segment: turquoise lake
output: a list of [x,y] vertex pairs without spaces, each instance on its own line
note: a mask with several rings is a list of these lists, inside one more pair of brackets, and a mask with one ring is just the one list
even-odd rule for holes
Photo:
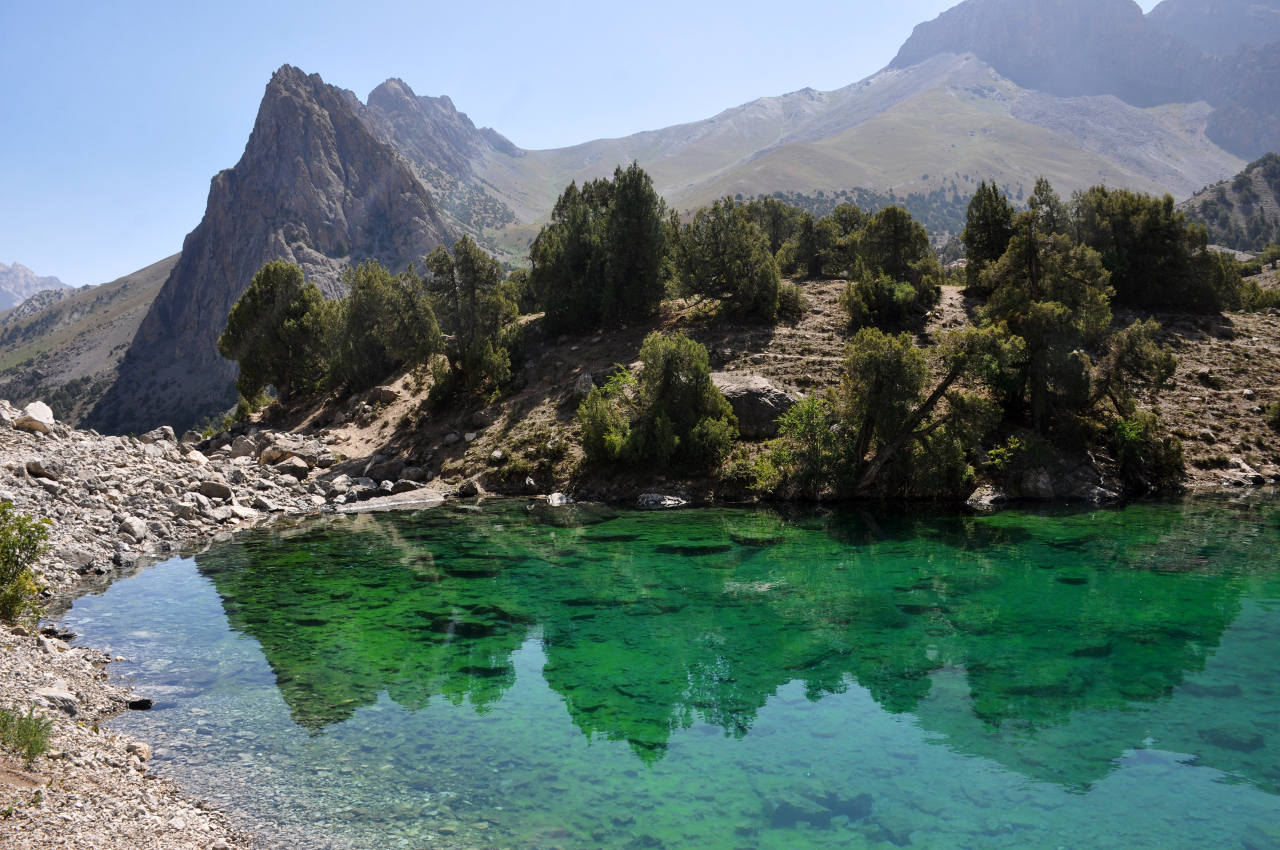
[[128,657],[111,669],[156,707],[113,720],[113,727],[154,744],[152,770],[235,812],[265,847],[396,848],[1231,848],[1280,848],[1280,501],[1195,500],[1102,511],[1004,512],[990,517],[935,513],[721,509],[644,513],[583,506],[555,510],[516,502],[320,520],[246,534],[190,558],[163,563],[81,599],[59,620],[85,643]]

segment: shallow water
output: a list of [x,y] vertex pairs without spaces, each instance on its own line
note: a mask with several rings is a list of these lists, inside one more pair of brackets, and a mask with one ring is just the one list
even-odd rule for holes
[[88,643],[129,657],[115,669],[157,705],[114,724],[157,745],[153,769],[241,813],[267,846],[593,848],[1123,847],[1276,848],[1280,839],[1280,505],[1198,501],[1111,511],[1001,514],[992,517],[716,510],[650,514],[583,508],[529,512],[523,503],[324,520],[281,533],[255,532],[190,559],[170,561],[78,601],[62,621]]

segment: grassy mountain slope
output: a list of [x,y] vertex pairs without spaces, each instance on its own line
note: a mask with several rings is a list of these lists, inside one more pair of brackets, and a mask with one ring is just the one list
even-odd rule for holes
[[1233,178],[1222,180],[1202,189],[1181,206],[1191,218],[1209,227],[1211,241],[1242,251],[1258,251],[1270,243],[1280,243],[1280,155],[1270,153],[1252,163]]
[[180,255],[175,255],[110,283],[83,288],[34,314],[8,317],[0,323],[0,396],[20,404],[40,398],[52,405],[59,419],[77,423],[114,379],[124,353]]
[[[566,149],[487,154],[476,170],[527,225],[542,218],[566,183],[606,176],[619,164],[637,160],[652,176],[659,191],[676,209],[693,209],[725,194],[746,196],[859,188],[904,194],[951,188],[967,195],[980,180],[994,180],[1015,194],[1020,184],[1028,190],[1041,174],[1066,191],[1101,183],[1185,197],[1199,187],[1239,168],[1242,162],[1205,138],[1208,109],[1203,103],[1138,109],[1110,96],[1056,97],[1020,88],[974,57],[946,54],[903,69],[888,69],[859,83],[831,92],[804,90],[743,105],[706,120],[618,139],[598,140]],[[510,231],[527,238],[527,229]]]

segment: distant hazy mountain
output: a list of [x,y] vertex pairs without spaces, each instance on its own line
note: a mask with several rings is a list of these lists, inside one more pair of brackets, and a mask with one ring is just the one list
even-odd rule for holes
[[1280,146],[1280,58],[1275,50],[1244,47],[1226,57],[1215,56],[1181,35],[1182,23],[1197,16],[1213,20],[1220,32],[1243,33],[1259,15],[1270,22],[1269,12],[1232,0],[1167,0],[1175,5],[1159,15],[1144,16],[1134,0],[967,0],[932,21],[917,26],[890,66],[903,69],[941,53],[973,53],[1017,85],[1063,96],[1111,94],[1132,105],[1144,107],[1204,101],[1214,107],[1207,126],[1208,137],[1237,156],[1254,157]]
[[117,380],[85,421],[103,432],[144,431],[161,422],[185,427],[234,403],[235,364],[220,357],[215,346],[230,310],[261,266],[272,258],[294,261],[329,295],[341,292],[340,271],[352,262],[372,258],[398,270],[452,238],[429,193],[400,154],[373,135],[357,113],[362,107],[354,94],[325,84],[319,77],[285,65],[269,81],[250,139],[239,164],[213,178],[204,220],[185,239],[181,257],[142,322],[121,365]]
[[33,295],[43,290],[59,290],[69,287],[55,276],[37,276],[32,270],[21,264],[6,265],[0,262],[0,310],[6,310],[15,307]]
[[1177,36],[1212,55],[1228,57],[1235,53],[1244,45],[1262,47],[1280,41],[1280,0],[1168,0],[1164,0],[1147,14],[1147,19],[1163,31]]
[[479,130],[446,99],[418,98],[403,81],[392,80],[375,90],[365,114],[381,135],[408,157],[421,175],[444,173],[452,186],[436,193],[461,228],[474,228],[476,211],[484,211],[490,228],[506,225],[486,238],[516,255],[565,185],[610,175],[616,166],[636,160],[651,174],[660,193],[678,209],[692,209],[725,195],[815,194],[860,188],[905,197],[935,193],[966,199],[980,180],[994,180],[1016,195],[1020,186],[1028,192],[1038,176],[1047,175],[1065,192],[1102,182],[1181,197],[1243,166],[1243,162],[1206,139],[1209,106],[1200,104],[1141,109],[1112,96],[1066,97],[1021,88],[972,55],[941,53],[902,68],[890,68],[856,84],[827,93],[808,89],[731,108],[707,120],[555,150],[524,151],[491,130]]
[[139,271],[103,285],[42,292],[0,317],[0,396],[19,404],[38,399],[50,403],[59,419],[78,424],[93,405],[117,381],[119,364],[161,287],[179,258],[175,255]]

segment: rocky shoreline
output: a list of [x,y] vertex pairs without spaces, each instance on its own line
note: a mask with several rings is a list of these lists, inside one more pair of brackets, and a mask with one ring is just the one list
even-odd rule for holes
[[[56,423],[47,406],[35,402],[22,411],[0,400],[0,500],[12,502],[19,512],[50,520],[49,553],[35,565],[45,602],[55,611],[77,595],[145,565],[278,517],[304,515],[338,504],[397,494],[394,498],[439,499],[434,493],[414,494],[422,482],[384,485],[352,478],[332,468],[337,459],[322,442],[263,432],[199,449],[194,434],[181,441],[166,427],[137,438],[105,436]],[[227,850],[252,847],[252,837],[236,829],[229,818],[148,771],[149,746],[100,729],[102,724],[120,712],[149,706],[144,695],[135,695],[109,682],[109,657],[96,650],[68,645],[70,636],[47,626],[36,635],[21,627],[0,631],[0,705],[49,717],[54,721],[49,752],[27,768],[9,753],[0,753],[0,846],[7,848],[71,847],[98,850],[145,847]]]

